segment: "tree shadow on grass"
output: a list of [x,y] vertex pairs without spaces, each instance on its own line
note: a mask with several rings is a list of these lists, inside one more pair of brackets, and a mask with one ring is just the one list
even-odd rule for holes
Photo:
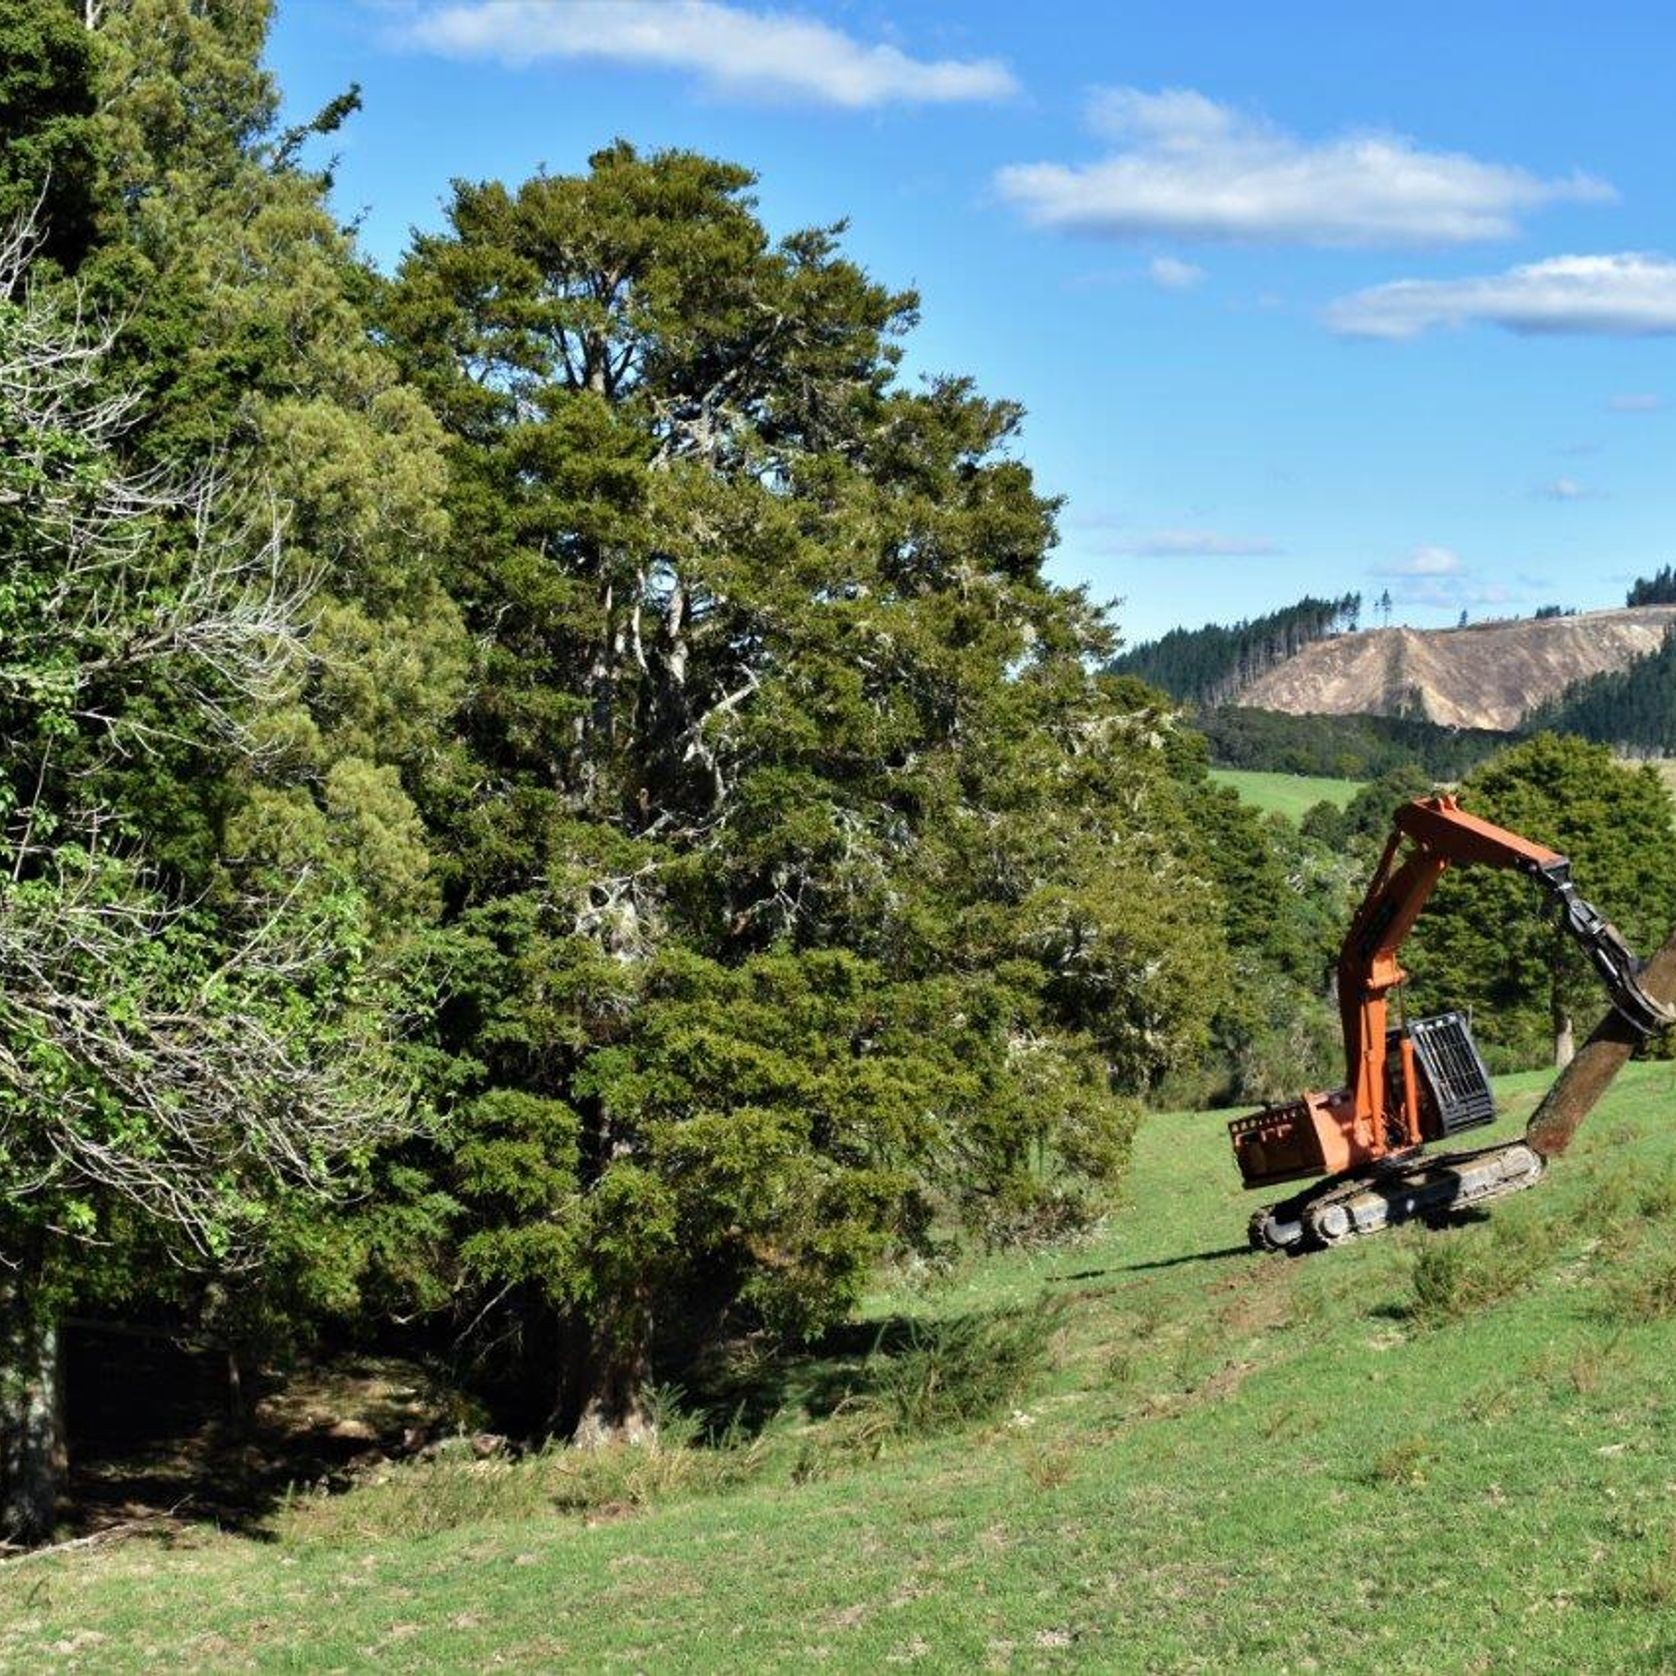
[[419,1365],[394,1358],[350,1357],[255,1383],[246,1412],[233,1412],[224,1355],[160,1333],[139,1335],[89,1322],[68,1329],[65,1346],[70,1462],[66,1527],[78,1537],[138,1523],[166,1539],[205,1522],[256,1539],[268,1539],[271,1515],[293,1489],[348,1487],[356,1470],[403,1448],[438,1425],[439,1394]]
[[1121,1265],[1121,1272],[1138,1272],[1167,1269],[1190,1264],[1213,1262],[1252,1255],[1252,1246],[1247,1242],[1239,1244],[1184,1254],[1173,1257]]
[[800,1350],[776,1352],[764,1345],[754,1356],[747,1344],[721,1348],[717,1355],[696,1365],[684,1388],[687,1410],[700,1417],[711,1439],[756,1435],[788,1411],[818,1422],[832,1418],[844,1409],[885,1400],[898,1404],[918,1384],[945,1386],[949,1407],[960,1407],[964,1388],[976,1408],[997,1369],[1045,1359],[1060,1317],[1060,1303],[1048,1298],[1035,1308],[1011,1307],[931,1318],[895,1314],[873,1321],[840,1323]]

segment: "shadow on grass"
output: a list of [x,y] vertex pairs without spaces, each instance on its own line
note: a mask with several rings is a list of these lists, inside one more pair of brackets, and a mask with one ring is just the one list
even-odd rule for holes
[[70,1461],[64,1526],[77,1537],[135,1525],[167,1541],[193,1525],[206,1525],[267,1541],[270,1515],[294,1488],[347,1488],[356,1469],[383,1455],[401,1453],[417,1434],[429,1434],[439,1424],[438,1392],[419,1365],[394,1358],[348,1357],[280,1379],[255,1379],[242,1413],[230,1406],[226,1357],[169,1335],[83,1322],[66,1331],[65,1361]]
[[1048,1361],[1063,1311],[1059,1300],[1045,1297],[1036,1306],[1003,1308],[932,1319],[895,1314],[876,1321],[841,1323],[801,1350],[751,1355],[749,1344],[730,1346],[696,1364],[684,1386],[686,1407],[701,1420],[710,1440],[756,1436],[779,1415],[798,1412],[814,1422],[882,1406],[900,1417],[908,1430],[929,1431],[992,1411],[1018,1393]]
[[1123,1265],[1120,1272],[1136,1272],[1167,1269],[1189,1264],[1221,1261],[1233,1258],[1252,1256],[1252,1247],[1248,1242],[1168,1258]]

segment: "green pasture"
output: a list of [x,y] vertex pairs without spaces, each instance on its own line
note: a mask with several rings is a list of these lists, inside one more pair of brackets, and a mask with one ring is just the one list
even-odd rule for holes
[[[1076,1246],[975,1260],[945,1277],[905,1274],[870,1301],[866,1322],[825,1357],[743,1369],[770,1409],[721,1440],[580,1465],[575,1456],[390,1468],[382,1481],[337,1497],[299,1495],[253,1536],[200,1531],[0,1567],[0,1669],[465,1671],[970,1670],[1500,1672],[1657,1671],[1676,1667],[1676,1402],[1676,1065],[1633,1065],[1545,1183],[1462,1228],[1405,1232],[1303,1261],[1253,1255],[1243,1245],[1250,1200],[1237,1188],[1219,1114],[1150,1117],[1139,1139],[1129,1205]],[[1002,1345],[1033,1325],[1040,1357],[1014,1392],[954,1352],[942,1371],[953,1408],[918,1410],[899,1398],[936,1398],[933,1347],[998,1321]],[[1504,1079],[1502,1134],[1522,1123],[1545,1079]]]
[[1211,769],[1212,779],[1235,789],[1243,799],[1265,813],[1279,813],[1296,820],[1319,802],[1328,801],[1341,808],[1347,805],[1361,787],[1361,781],[1247,770],[1223,769]]

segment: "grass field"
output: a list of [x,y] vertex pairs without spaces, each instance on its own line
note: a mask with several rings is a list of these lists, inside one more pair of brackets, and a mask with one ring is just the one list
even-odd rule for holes
[[[395,1469],[386,1486],[296,1503],[263,1541],[208,1533],[39,1559],[0,1568],[0,1669],[549,1670],[964,1670],[1566,1672],[1676,1669],[1676,1407],[1670,1396],[1676,1350],[1676,1066],[1633,1065],[1545,1184],[1457,1231],[1408,1231],[1300,1262],[1245,1251],[1246,1215],[1217,1114],[1150,1118],[1138,1143],[1131,1205],[1096,1237],[1069,1250],[982,1260],[935,1288],[906,1284],[873,1298],[868,1315],[911,1346],[953,1323],[1039,1310],[1052,1362],[990,1419],[927,1438],[878,1420],[888,1409],[864,1398],[882,1357],[792,1369],[788,1408],[757,1441],[618,1464],[614,1499],[580,1495],[565,1459]],[[863,1398],[814,1423],[797,1400],[834,1377],[854,1381]],[[1544,1078],[1503,1081],[1505,1133],[1524,1120]]]
[[1237,790],[1243,799],[1265,813],[1276,812],[1296,820],[1311,807],[1324,800],[1343,808],[1360,788],[1362,782],[1329,778],[1227,769],[1212,769],[1212,778]]

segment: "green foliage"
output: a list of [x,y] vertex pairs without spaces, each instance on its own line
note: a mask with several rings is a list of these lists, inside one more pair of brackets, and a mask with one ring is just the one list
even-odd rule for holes
[[1433,795],[1437,787],[1423,769],[1404,763],[1391,769],[1360,789],[1344,808],[1335,836],[1340,844],[1356,847],[1364,857],[1376,857],[1392,833],[1394,816],[1401,806],[1416,799]]
[[1195,714],[1194,723],[1208,738],[1212,762],[1227,768],[1369,780],[1405,766],[1417,766],[1436,782],[1452,782],[1511,741],[1508,735],[1482,730],[1451,728],[1417,718],[1355,715],[1299,715],[1234,706],[1206,707]]
[[927,1437],[1007,1416],[1028,1400],[1051,1368],[1064,1308],[1046,1297],[1025,1308],[927,1322],[909,1321],[905,1343],[887,1351],[877,1342],[861,1371],[862,1389],[845,1400],[842,1410],[857,1441],[875,1453],[891,1442]]
[[749,171],[690,153],[641,154],[618,142],[577,175],[456,186],[448,232],[418,238],[381,310],[387,342],[451,434],[447,585],[478,645],[464,724],[477,794],[429,807],[442,846],[453,988],[435,1043],[466,1069],[449,1180],[468,1208],[463,1256],[484,1292],[510,1284],[600,1340],[634,1337],[685,1299],[804,1335],[848,1309],[881,1254],[925,1242],[937,1217],[991,1234],[1082,1222],[1123,1170],[1136,1095],[1201,1045],[1227,975],[1220,906],[1175,768],[1189,748],[1153,693],[1086,673],[1111,647],[1098,613],[1041,575],[1054,515],[1010,452],[1021,415],[953,378],[910,391],[894,375],[916,299],[878,287],[840,253],[836,228],[771,239],[754,212]]
[[1231,948],[1252,953],[1291,977],[1312,977],[1310,952],[1302,939],[1299,918],[1281,910],[1291,894],[1278,845],[1259,815],[1234,788],[1207,779],[1189,788],[1188,810],[1210,874],[1222,892],[1224,928]]
[[[1577,888],[1617,925],[1633,948],[1649,954],[1676,924],[1676,838],[1668,792],[1652,769],[1619,765],[1604,747],[1544,734],[1488,762],[1462,785],[1465,808],[1572,858]],[[1409,1005],[1430,1011],[1459,1006],[1473,1009],[1475,1034],[1509,1063],[1538,1064],[1571,1019],[1585,1027],[1605,1006],[1598,979],[1580,951],[1539,908],[1529,882],[1513,874],[1463,867],[1444,876],[1404,955],[1414,975]]]
[[10,228],[38,210],[47,261],[72,271],[86,254],[94,236],[102,149],[95,119],[95,42],[72,0],[0,0],[0,228]]
[[1414,1253],[1410,1279],[1409,1317],[1420,1325],[1430,1327],[1475,1315],[1518,1293],[1549,1265],[1555,1250],[1569,1231],[1563,1224],[1497,1220],[1481,1235],[1460,1232],[1426,1235]]

